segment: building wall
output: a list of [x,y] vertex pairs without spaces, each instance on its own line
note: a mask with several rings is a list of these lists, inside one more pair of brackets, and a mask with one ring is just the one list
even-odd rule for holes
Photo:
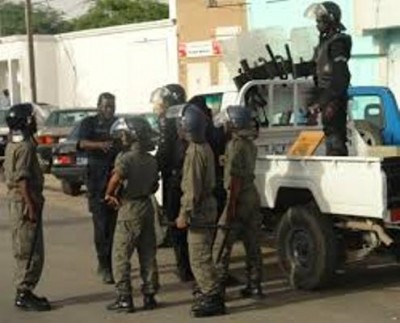
[[243,30],[247,30],[246,5],[244,0],[216,0],[217,7],[213,8],[207,6],[208,0],[174,0],[176,7],[176,12],[179,44],[180,48],[179,71],[179,80],[186,88],[190,96],[201,92],[207,89],[211,86],[231,83],[221,59],[221,54],[219,51],[218,40],[228,37],[234,37]]
[[177,82],[178,76],[176,30],[174,25],[169,21],[154,23],[147,23],[74,33],[65,34],[57,36],[59,42],[58,53],[58,73],[61,77],[59,84],[59,99],[63,104],[79,106],[95,106],[99,93],[106,91],[115,93],[117,97],[117,110],[125,112],[131,111],[150,110],[149,100],[151,92],[156,87],[169,82]]
[[[173,22],[167,20],[155,22],[105,28],[51,36],[35,36],[36,73],[38,102],[44,102],[64,107],[95,106],[100,93],[106,91],[115,93],[117,97],[117,111],[124,112],[132,112],[147,111],[151,109],[149,102],[150,95],[154,88],[170,82],[178,82],[178,68],[176,28]],[[14,103],[22,101],[31,101],[30,94],[29,70],[26,38],[21,36],[4,38],[0,41],[0,91],[4,83],[16,92]]]

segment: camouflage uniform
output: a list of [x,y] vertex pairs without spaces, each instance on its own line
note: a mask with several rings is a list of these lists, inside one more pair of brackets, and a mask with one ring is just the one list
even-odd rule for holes
[[[249,282],[257,283],[261,283],[262,275],[262,259],[259,241],[260,230],[262,219],[261,215],[259,211],[260,205],[259,195],[253,182],[255,177],[254,174],[257,150],[252,140],[247,136],[243,136],[239,134],[234,134],[226,149],[225,158],[224,183],[225,187],[228,192],[228,201],[229,199],[229,187],[232,175],[241,179],[241,186],[236,205],[236,213],[229,223],[233,227],[228,231],[219,230],[216,237],[214,247],[214,260],[220,255],[220,259],[216,265],[222,281],[227,278],[231,252],[234,242],[240,237],[242,238],[246,252],[247,277]],[[218,222],[221,224],[226,224],[227,220],[225,211]],[[221,253],[222,245],[225,239],[225,245]],[[247,134],[249,130],[243,130],[242,133]]]
[[[27,207],[19,190],[18,183],[21,179],[26,179],[28,183],[28,187],[37,208],[37,218],[41,217],[44,202],[44,198],[42,194],[43,189],[44,179],[36,154],[36,144],[33,139],[29,139],[16,143],[10,142],[7,146],[5,154],[4,170],[8,191],[8,202],[9,214],[11,219],[12,237],[13,254],[16,261],[15,280],[15,284],[18,291],[32,291],[37,284],[41,276],[44,260],[44,249],[42,223],[39,219],[36,225],[32,223],[27,219],[26,213]],[[29,269],[26,269],[27,264],[31,250],[37,225],[39,225],[32,261]]]
[[186,152],[183,170],[183,174],[181,186],[183,194],[181,201],[181,211],[189,216],[189,223],[193,225],[188,229],[188,239],[190,262],[194,276],[202,294],[207,295],[217,294],[219,292],[216,271],[212,259],[212,242],[214,234],[214,229],[195,228],[195,224],[214,224],[217,217],[217,206],[213,191],[215,184],[215,177],[214,156],[210,147],[207,143],[200,144],[191,142],[188,147]]
[[137,247],[140,265],[140,272],[143,283],[142,287],[142,291],[144,295],[155,294],[158,288],[158,276],[155,255],[156,257],[156,241],[154,225],[154,211],[151,199],[151,195],[158,180],[156,160],[148,153],[141,151],[139,144],[136,142],[131,146],[130,150],[120,153],[117,158],[115,164],[114,172],[118,172],[123,180],[123,185],[121,193],[121,206],[119,210],[116,227],[114,235],[113,250],[113,271],[116,284],[117,294],[124,296],[131,295],[131,268],[130,259],[135,249]]

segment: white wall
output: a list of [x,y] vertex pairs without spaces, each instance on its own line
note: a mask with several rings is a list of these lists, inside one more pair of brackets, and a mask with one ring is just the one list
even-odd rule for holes
[[150,109],[149,100],[152,89],[168,82],[176,82],[178,78],[176,27],[171,22],[166,21],[147,23],[109,28],[58,35],[58,56],[57,60],[59,81],[59,104],[69,106],[94,106],[100,93],[106,91],[116,94],[117,98],[117,111],[125,112],[134,111],[142,111]]
[[[176,27],[172,21],[164,20],[153,22],[97,29],[51,36],[35,36],[36,74],[38,101],[65,107],[84,106],[95,106],[99,93],[107,91],[117,95],[117,112],[132,112],[149,111],[150,107],[149,100],[150,95],[154,88],[169,82],[178,82],[178,70],[177,37]],[[19,78],[21,82],[21,101],[29,101],[31,96],[30,92],[29,71],[26,37],[20,36],[15,36],[0,39],[0,62],[18,60],[19,64]]]

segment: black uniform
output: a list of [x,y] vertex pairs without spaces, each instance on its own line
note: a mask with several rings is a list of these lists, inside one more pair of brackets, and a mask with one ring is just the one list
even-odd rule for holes
[[[106,153],[102,151],[88,151],[87,183],[89,211],[92,213],[94,226],[94,238],[100,269],[111,270],[111,255],[113,236],[116,220],[116,211],[105,203],[104,198],[108,180],[113,166],[115,158],[118,152],[116,149],[112,149]],[[80,129],[79,140],[105,141],[111,141],[110,129],[116,118],[106,121],[97,115],[83,119]]]
[[316,84],[319,91],[319,96],[318,103],[322,112],[322,119],[326,140],[326,154],[332,156],[344,156],[349,154],[346,145],[347,130],[346,126],[347,120],[347,108],[348,96],[347,92],[351,77],[348,64],[351,54],[352,41],[350,36],[339,31],[332,34],[325,34],[320,37],[320,42],[316,50],[315,56],[316,68],[315,74],[316,78]]
[[[163,208],[168,220],[173,222],[178,217],[180,208],[180,201],[182,194],[180,186],[181,182],[183,162],[187,143],[178,137],[177,127],[175,119],[168,119],[162,116],[159,120],[160,134],[160,138],[156,157],[162,178],[162,198]],[[170,228],[169,231],[173,245],[177,263],[178,274],[183,281],[191,280],[193,278],[190,266],[187,242],[187,234],[186,230],[179,230],[175,228]]]

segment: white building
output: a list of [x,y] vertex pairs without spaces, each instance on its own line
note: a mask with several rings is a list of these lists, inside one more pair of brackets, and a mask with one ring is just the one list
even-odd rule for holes
[[[117,94],[117,110],[123,112],[149,110],[149,94],[156,87],[169,82],[178,82],[178,63],[176,27],[170,19],[160,21],[96,29],[50,36],[35,36],[35,48],[37,91],[38,102],[44,102],[60,106],[70,107],[77,106],[94,106],[100,92],[108,91]],[[12,102],[16,103],[30,100],[30,88],[27,44],[25,36],[13,36],[0,39],[0,90],[7,88],[10,90]]]

